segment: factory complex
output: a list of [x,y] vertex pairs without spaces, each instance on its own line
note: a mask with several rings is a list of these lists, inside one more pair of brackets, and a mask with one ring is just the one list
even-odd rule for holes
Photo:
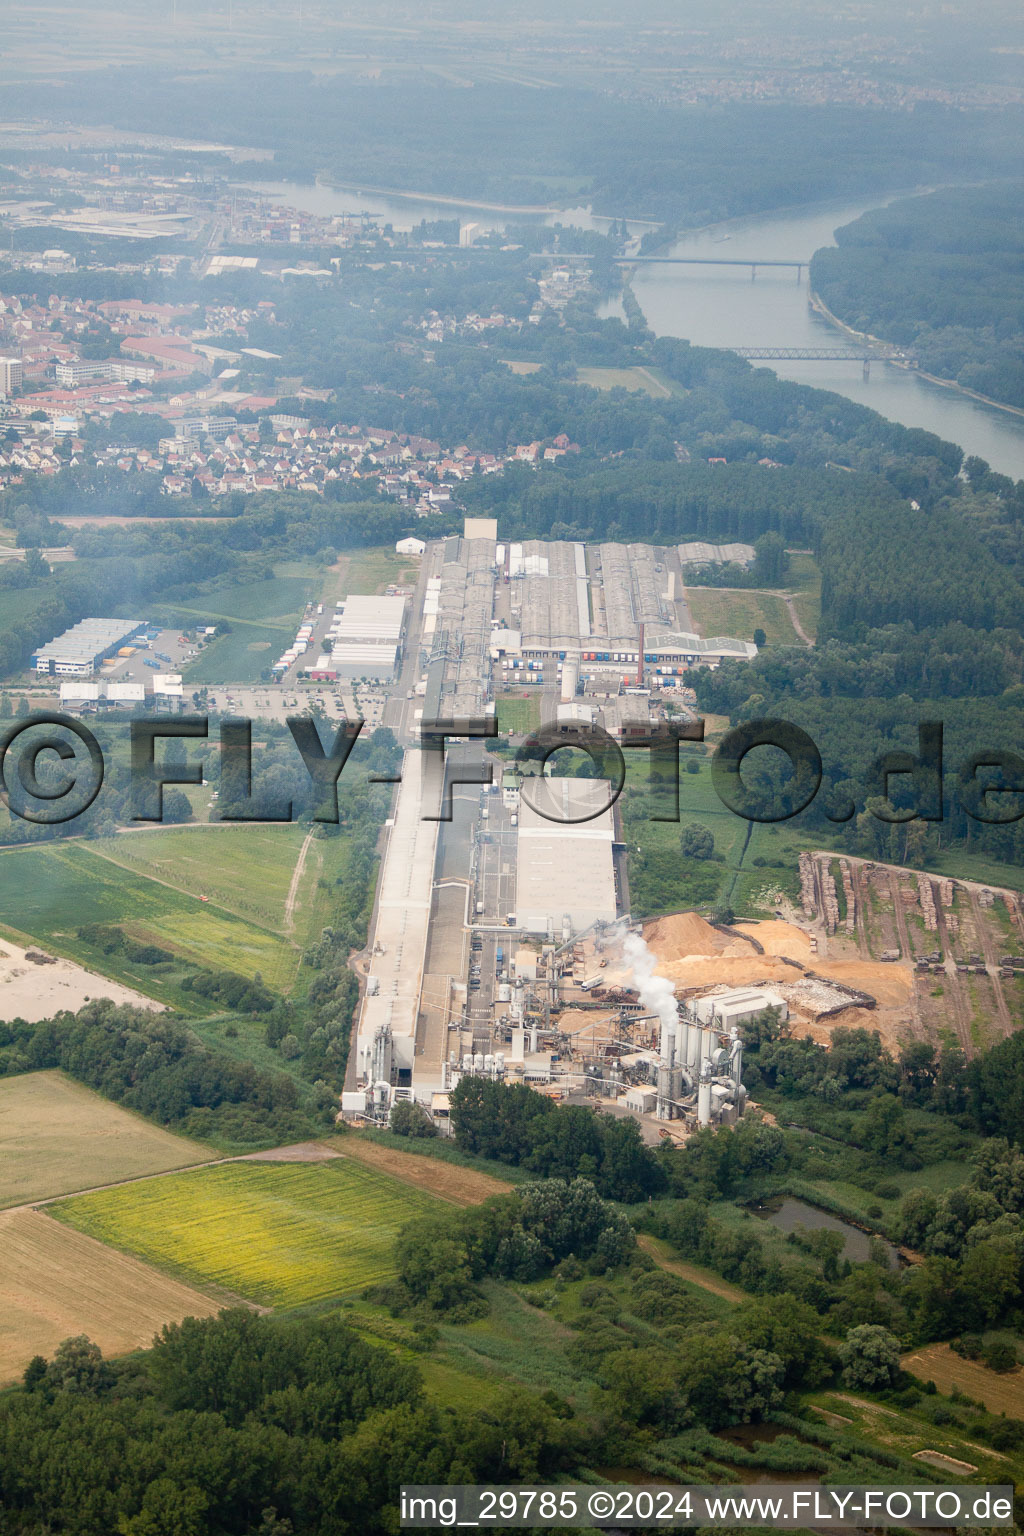
[[[347,600],[334,626],[334,647],[400,644],[398,700],[405,759],[387,834],[366,978],[343,1100],[344,1117],[384,1124],[395,1101],[413,1097],[444,1127],[450,1090],[464,1074],[483,1074],[638,1117],[651,1140],[669,1123],[677,1136],[698,1124],[732,1123],[743,1111],[741,1027],[754,1013],[787,1003],[775,993],[717,985],[677,989],[656,971],[639,926],[630,921],[626,852],[616,799],[605,778],[567,776],[556,763],[501,762],[487,738],[505,698],[536,698],[538,719],[576,742],[599,726],[620,740],[647,735],[659,721],[694,719],[684,675],[691,667],[757,655],[751,642],[696,635],[682,577],[692,546],[500,540],[494,520],[468,518],[463,534],[425,545],[410,612],[380,608],[385,599]],[[420,723],[449,722],[445,780],[420,741]],[[722,556],[739,560],[746,547],[724,546]]]

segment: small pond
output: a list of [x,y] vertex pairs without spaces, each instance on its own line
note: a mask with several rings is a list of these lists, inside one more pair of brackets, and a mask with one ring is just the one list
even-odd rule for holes
[[[754,1214],[788,1234],[800,1227],[810,1230],[824,1229],[840,1233],[844,1239],[843,1256],[853,1262],[865,1262],[871,1258],[871,1235],[852,1223],[797,1198],[789,1196],[754,1209]],[[884,1243],[891,1269],[899,1266],[898,1251],[888,1241]]]

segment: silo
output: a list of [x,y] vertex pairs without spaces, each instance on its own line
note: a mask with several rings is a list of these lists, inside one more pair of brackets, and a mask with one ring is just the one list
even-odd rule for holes
[[710,1076],[706,1076],[702,1073],[698,1091],[698,1109],[697,1114],[698,1124],[703,1127],[711,1125],[712,1085]]
[[482,1072],[484,1069],[485,1057],[483,1052],[476,1052],[473,1061],[473,1067],[475,1072]]
[[690,1029],[689,1023],[684,1016],[678,1016],[676,1023],[676,1065],[682,1067],[687,1065]]

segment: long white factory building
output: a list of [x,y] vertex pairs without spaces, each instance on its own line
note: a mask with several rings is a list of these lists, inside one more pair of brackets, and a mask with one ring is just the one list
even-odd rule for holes
[[[380,883],[373,947],[356,1038],[357,1072],[370,1083],[390,1080],[393,1070],[399,1082],[409,1086],[414,1065],[417,1026],[431,906],[433,878],[439,822],[424,819],[424,754],[416,748],[405,752],[394,818],[389,830]],[[389,1033],[386,1059],[374,1057],[385,1049],[379,1036]]]

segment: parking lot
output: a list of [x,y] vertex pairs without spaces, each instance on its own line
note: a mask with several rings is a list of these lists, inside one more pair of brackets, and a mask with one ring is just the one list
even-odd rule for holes
[[185,641],[178,629],[161,629],[151,642],[142,638],[129,642],[134,651],[132,656],[114,659],[114,665],[102,667],[102,678],[116,682],[145,682],[158,673],[180,674],[199,650],[196,644]]
[[258,684],[254,685],[224,684],[209,687],[206,696],[207,706],[218,713],[231,714],[250,719],[271,719],[283,724],[289,716],[309,713],[313,702],[321,702],[327,719],[340,720],[346,717],[345,699],[337,684],[291,686],[287,684]]

